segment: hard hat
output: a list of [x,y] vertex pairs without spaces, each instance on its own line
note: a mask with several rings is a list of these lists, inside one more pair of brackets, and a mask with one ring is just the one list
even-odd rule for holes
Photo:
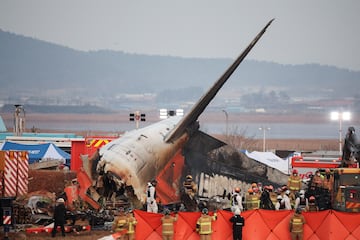
[[280,195],[278,195],[277,198],[277,200],[282,200],[282,196]]
[[314,196],[310,196],[309,199],[309,201],[315,201],[315,197]]
[[236,215],[240,215],[241,212],[239,208],[236,208],[235,212],[233,213]]
[[251,188],[249,188],[248,191],[248,193],[253,193],[253,189]]
[[165,208],[164,211],[164,215],[169,215],[170,214],[170,210],[167,208]]
[[64,203],[65,202],[63,198],[58,198],[56,202],[60,203]]
[[303,190],[300,190],[299,194],[300,192],[300,195],[304,195],[305,194],[305,190],[301,189]]
[[255,188],[253,187],[257,187],[257,184],[256,183],[252,183],[251,186],[251,187]]
[[208,214],[208,209],[207,208],[203,208],[202,213],[204,214]]
[[187,175],[186,178],[187,179],[191,180],[192,178],[192,176],[191,175]]
[[236,187],[235,190],[236,193],[240,193],[241,189],[238,187]]
[[293,169],[292,173],[294,174],[298,174],[298,170],[297,169]]
[[290,194],[290,190],[286,190],[285,194],[288,195]]

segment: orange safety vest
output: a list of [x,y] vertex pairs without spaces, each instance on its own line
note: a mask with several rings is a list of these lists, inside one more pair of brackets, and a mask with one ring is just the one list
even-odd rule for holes
[[162,220],[162,234],[165,235],[173,235],[174,233],[174,226],[175,218],[169,215],[162,217],[161,222]]
[[303,225],[305,224],[305,220],[303,216],[299,214],[294,214],[290,221],[291,228],[291,232],[295,233],[299,233],[303,232]]

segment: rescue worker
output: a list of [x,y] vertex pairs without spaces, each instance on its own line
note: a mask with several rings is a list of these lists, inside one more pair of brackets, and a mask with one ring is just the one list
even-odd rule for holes
[[241,193],[240,195],[241,189],[238,187],[236,187],[231,197],[231,211],[234,213],[238,208],[241,211],[243,211],[242,198]]
[[300,190],[299,196],[296,198],[295,202],[294,209],[298,209],[299,208],[303,211],[307,209],[308,207],[308,200],[305,196],[305,190]]
[[326,189],[330,192],[332,191],[332,187],[334,179],[333,180],[333,175],[331,173],[330,169],[328,168],[326,169],[325,170],[325,175],[323,185],[324,189]]
[[137,223],[137,221],[135,217],[134,216],[132,208],[129,208],[127,214],[126,213],[127,221],[127,233],[128,240],[134,240],[135,238],[135,227]]
[[324,177],[321,174],[319,170],[316,170],[315,174],[312,179],[311,186],[314,187],[315,187],[315,192],[318,188],[322,188],[323,186]]
[[295,212],[293,216],[291,217],[289,227],[291,235],[292,240],[302,240],[303,238],[303,227],[306,222],[304,217],[301,213],[301,209],[299,207]]
[[187,175],[185,181],[183,182],[183,186],[186,193],[192,200],[195,198],[197,191],[197,185],[195,184],[191,175]]
[[245,225],[245,219],[239,214],[241,213],[239,209],[237,208],[234,213],[234,217],[233,215],[230,219],[230,223],[231,221],[233,225],[233,240],[242,240],[242,229]]
[[174,236],[174,224],[177,220],[177,214],[175,217],[170,215],[170,210],[166,208],[164,211],[164,215],[161,219],[162,225],[162,239],[165,240],[172,240]]
[[314,196],[310,196],[309,198],[309,202],[308,207],[306,210],[306,211],[311,212],[315,212],[319,210],[317,204],[316,205],[316,200]]
[[156,200],[156,188],[157,182],[156,180],[152,180],[152,181],[148,183],[147,192],[147,212],[157,213],[158,212],[158,208]]
[[206,208],[204,208],[201,215],[197,221],[196,226],[196,230],[199,234],[200,236],[200,240],[211,240],[212,228],[212,222],[218,219],[217,218],[216,211],[213,216],[209,216],[208,213],[208,209]]
[[123,208],[121,207],[118,212],[116,217],[114,219],[112,226],[112,231],[121,234],[117,239],[118,240],[126,240],[127,238],[126,233],[127,235],[128,220]]
[[291,192],[289,197],[290,197],[291,200],[295,200],[295,193],[299,191],[300,191],[301,187],[301,179],[299,175],[298,176],[298,171],[297,169],[293,169],[292,173],[288,179],[288,181],[287,186],[290,191]]
[[249,190],[248,188],[248,193],[246,201],[248,210],[259,209],[260,203],[259,195],[256,193],[254,191],[251,187]]
[[282,203],[282,199],[283,199],[281,195],[278,195],[277,198],[277,203],[275,205],[275,210],[281,210],[285,209],[285,205],[286,204]]
[[274,187],[271,185],[269,185],[268,191],[269,189],[270,198],[274,206],[275,206],[275,205],[277,202],[277,198],[278,194],[274,191]]
[[65,228],[64,226],[66,222],[66,213],[65,200],[62,198],[58,198],[56,201],[56,207],[55,205],[53,220],[54,218],[54,226],[51,233],[52,237],[55,237],[57,231],[57,227],[59,226],[61,230],[62,236],[65,237]]
[[269,187],[270,186],[264,186],[264,190],[261,194],[260,201],[260,207],[261,209],[274,210],[275,208],[270,198]]
[[289,195],[290,195],[290,190],[286,190],[285,193],[282,198],[281,203],[285,205],[285,210],[292,210],[291,203]]

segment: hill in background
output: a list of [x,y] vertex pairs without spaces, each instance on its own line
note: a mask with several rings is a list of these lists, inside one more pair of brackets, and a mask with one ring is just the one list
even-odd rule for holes
[[[82,106],[87,105],[114,110],[131,109],[142,107],[157,108],[162,106],[167,107],[179,106],[186,108],[199,98],[225,70],[233,59],[211,59],[140,55],[105,50],[101,51],[87,52],[79,51],[35,39],[6,32],[0,30],[0,104],[50,105],[55,106]],[[211,106],[221,108],[225,106],[248,111],[252,109],[308,109],[312,107],[317,109],[328,108],[352,108],[352,111],[359,111],[360,96],[358,88],[360,77],[360,72],[315,64],[299,65],[283,65],[275,63],[246,60],[240,66],[215,99]],[[243,49],[234,49],[240,53]]]

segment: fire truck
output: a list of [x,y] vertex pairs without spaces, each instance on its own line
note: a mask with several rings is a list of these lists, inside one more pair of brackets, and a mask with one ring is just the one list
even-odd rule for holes
[[334,170],[334,179],[333,190],[331,193],[332,205],[333,209],[341,211],[352,212],[360,212],[360,168],[338,168]]
[[332,185],[332,189],[330,193],[331,205],[333,209],[346,212],[360,212],[360,170],[357,165],[349,168],[340,168],[341,158],[327,155],[326,157],[323,156],[309,155],[304,154],[302,155],[292,157],[291,162],[292,168],[297,169],[303,181],[307,183],[310,187],[312,178],[312,177],[317,169],[322,173],[324,173],[326,169],[330,169],[334,180]]

